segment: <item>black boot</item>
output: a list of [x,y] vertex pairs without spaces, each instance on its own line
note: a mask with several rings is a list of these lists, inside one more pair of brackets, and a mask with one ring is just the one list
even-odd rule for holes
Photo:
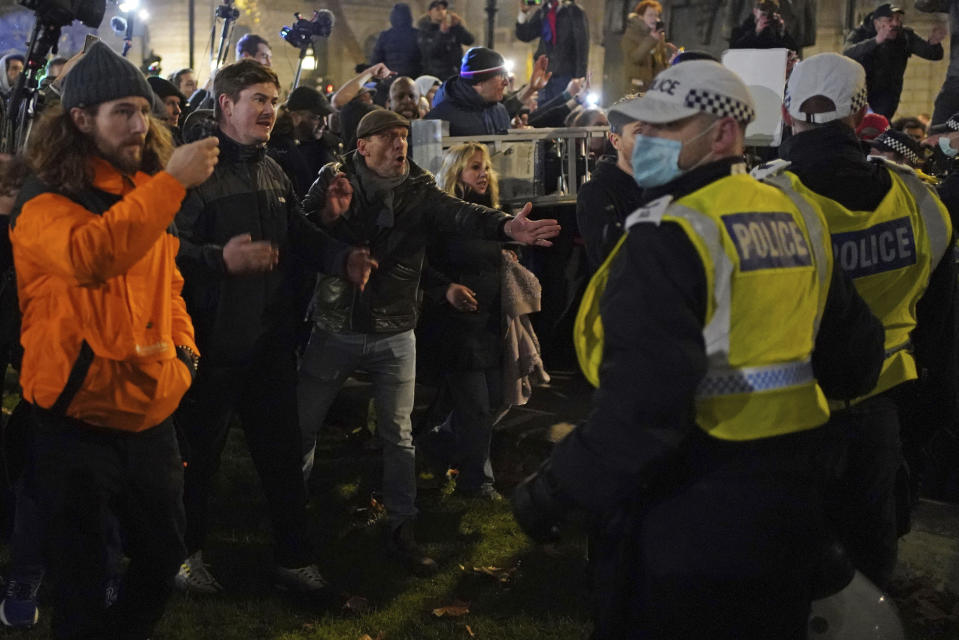
[[415,537],[413,520],[407,520],[391,529],[387,545],[390,553],[405,564],[411,572],[421,576],[430,575],[436,572],[438,568],[434,560],[423,553],[417,544]]

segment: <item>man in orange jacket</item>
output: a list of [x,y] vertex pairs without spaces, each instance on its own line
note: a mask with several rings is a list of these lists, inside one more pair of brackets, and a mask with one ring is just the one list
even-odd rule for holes
[[[209,138],[173,151],[168,133],[151,116],[153,93],[140,71],[100,42],[95,44],[64,80],[62,104],[47,111],[34,130],[25,159],[32,172],[24,184],[11,217],[11,235],[23,322],[21,337],[24,352],[20,383],[36,417],[35,472],[46,531],[47,563],[56,583],[52,627],[54,638],[147,638],[162,613],[183,554],[182,464],[170,416],[193,380],[198,359],[192,324],[180,293],[184,281],[174,263],[179,244],[170,227],[188,188],[206,181],[217,161],[218,141]],[[111,516],[118,518],[130,563],[117,602],[107,611],[104,594],[107,523]]]

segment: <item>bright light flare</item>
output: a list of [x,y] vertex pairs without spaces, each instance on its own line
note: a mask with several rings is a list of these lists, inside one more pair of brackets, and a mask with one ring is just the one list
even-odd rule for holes
[[589,92],[586,97],[586,101],[589,105],[594,106],[598,105],[600,100],[600,95],[596,92]]
[[304,57],[302,67],[303,70],[316,70],[316,58],[311,54]]
[[138,19],[139,17],[140,21],[144,22],[148,21],[150,17],[150,12],[146,9],[141,9],[138,14]]
[[515,67],[515,62],[511,59],[506,59],[504,62],[504,68],[508,74],[512,75]]
[[139,8],[140,4],[140,0],[124,0],[119,3],[118,7],[121,12],[126,13],[135,11]]

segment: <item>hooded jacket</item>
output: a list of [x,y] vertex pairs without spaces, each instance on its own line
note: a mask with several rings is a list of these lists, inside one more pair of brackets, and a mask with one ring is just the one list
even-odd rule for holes
[[11,51],[0,58],[0,94],[4,99],[8,99],[15,87],[10,85],[6,72],[7,70],[7,62],[11,59],[18,59],[24,62],[24,54],[15,51]]
[[178,359],[177,345],[196,349],[191,321],[180,293],[184,281],[175,264],[178,242],[171,225],[186,191],[170,174],[124,176],[105,160],[93,159],[93,188],[70,198],[31,176],[21,191],[12,216],[11,235],[21,310],[23,314],[21,342],[25,349],[19,378],[24,398],[33,405],[90,424],[117,430],[138,432],[156,426],[172,414],[192,381],[191,368]]
[[409,6],[404,3],[396,3],[390,13],[390,23],[392,28],[381,32],[377,39],[370,64],[385,63],[388,68],[399,76],[406,76],[415,78],[421,74],[421,56],[418,44],[418,30],[413,27],[413,17]]
[[444,120],[450,122],[450,136],[460,136],[504,134],[509,130],[510,117],[506,107],[501,103],[487,103],[470,84],[457,75],[446,81],[438,90],[433,101],[434,107],[424,118]]

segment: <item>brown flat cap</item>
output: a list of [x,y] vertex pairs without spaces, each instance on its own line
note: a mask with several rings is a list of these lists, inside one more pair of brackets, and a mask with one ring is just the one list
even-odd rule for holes
[[398,127],[410,128],[410,121],[404,117],[394,112],[380,108],[366,114],[359,122],[356,133],[356,139],[365,138],[389,128]]

